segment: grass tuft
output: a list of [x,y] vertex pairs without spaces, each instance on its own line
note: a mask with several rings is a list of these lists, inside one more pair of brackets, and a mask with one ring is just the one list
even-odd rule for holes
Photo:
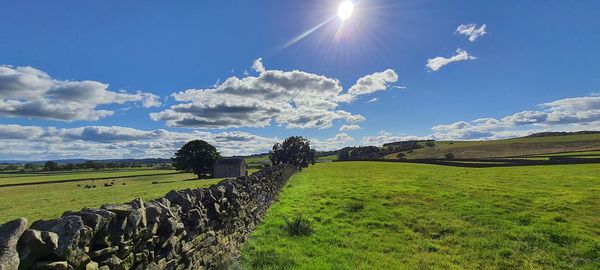
[[350,204],[349,204],[347,208],[348,211],[353,212],[357,212],[365,208],[364,203],[365,202],[354,202]]
[[301,216],[297,216],[292,220],[286,220],[286,225],[283,227],[285,231],[287,231],[290,236],[305,236],[310,235],[313,231],[313,230],[310,223],[307,219],[302,218]]

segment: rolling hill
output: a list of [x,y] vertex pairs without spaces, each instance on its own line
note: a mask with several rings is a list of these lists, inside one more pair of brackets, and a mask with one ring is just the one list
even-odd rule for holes
[[[511,139],[487,141],[436,141],[434,147],[425,147],[409,151],[404,151],[405,158],[411,159],[434,158],[443,158],[447,153],[451,153],[457,158],[492,158],[537,156],[545,154],[551,154],[590,151],[600,151],[600,138],[600,134],[596,133],[590,134],[564,134],[541,136],[531,136]],[[399,151],[385,156],[386,159],[393,159],[397,158]],[[600,156],[600,152],[596,153]]]

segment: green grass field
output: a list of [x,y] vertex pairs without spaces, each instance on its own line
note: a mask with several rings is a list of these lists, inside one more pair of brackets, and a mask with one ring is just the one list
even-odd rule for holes
[[268,155],[262,155],[260,156],[254,156],[244,157],[244,160],[248,166],[261,166],[265,164],[270,164],[270,159],[269,161]]
[[[600,134],[587,134],[583,135],[573,135],[542,137],[528,137],[502,140],[484,141],[436,141],[434,147],[426,147],[409,152],[405,152],[406,158],[412,159],[425,158],[444,158],[445,153],[450,153],[454,154],[456,158],[481,158],[504,157],[513,157],[543,154],[561,153],[579,151],[595,151],[596,152],[600,150]],[[388,159],[395,159],[398,153],[393,153],[385,156]]]
[[7,184],[39,182],[48,182],[66,180],[74,180],[96,178],[124,177],[159,174],[171,174],[177,172],[174,170],[150,169],[147,168],[137,169],[126,169],[104,170],[98,170],[66,172],[49,172],[21,173],[4,173],[0,174],[0,185]]
[[[174,174],[145,176],[127,178],[63,183],[51,183],[39,185],[11,187],[0,187],[0,224],[18,217],[24,217],[32,221],[39,219],[57,218],[64,212],[70,210],[79,210],[84,207],[98,207],[103,204],[128,202],[138,197],[147,200],[155,199],[164,196],[168,191],[190,188],[206,187],[218,182],[221,179],[197,180],[195,175],[186,173]],[[114,181],[115,185],[110,187],[105,187],[104,184]],[[96,188],[85,189],[84,185],[96,185]],[[155,185],[151,182],[159,182]]]
[[[85,207],[98,207],[103,204],[128,202],[138,197],[147,200],[155,199],[164,196],[168,191],[192,188],[207,187],[220,181],[222,179],[208,179],[198,180],[194,174],[188,173],[177,173],[173,170],[141,169],[126,169],[91,171],[39,173],[16,174],[0,178],[0,184],[11,183],[48,182],[44,184],[6,187],[0,187],[0,224],[19,217],[24,217],[32,221],[39,219],[57,218],[64,212],[70,210],[79,210]],[[54,181],[112,177],[114,178],[58,183]],[[104,184],[114,182],[113,186],[105,187]],[[254,173],[257,169],[249,169],[248,174]],[[87,185],[95,185],[95,188],[83,188]]]
[[[600,269],[600,164],[487,168],[466,168],[416,164],[364,162],[318,163],[293,176],[269,211],[263,222],[244,246],[240,264],[247,269]],[[292,219],[298,215],[310,220],[314,232],[308,236],[290,236],[282,227],[287,219]]]
[[600,158],[600,151],[578,151],[576,152],[565,152],[561,153],[547,154],[533,155],[534,157],[537,156],[547,157],[556,156],[560,157],[563,156],[573,157],[584,158]]

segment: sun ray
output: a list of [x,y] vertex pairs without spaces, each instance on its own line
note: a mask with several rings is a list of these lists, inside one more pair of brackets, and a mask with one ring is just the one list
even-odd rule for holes
[[331,17],[326,20],[310,29],[304,32],[293,39],[284,45],[280,50],[284,49],[294,44],[303,39],[314,32],[322,27],[334,19],[335,19],[335,17]]

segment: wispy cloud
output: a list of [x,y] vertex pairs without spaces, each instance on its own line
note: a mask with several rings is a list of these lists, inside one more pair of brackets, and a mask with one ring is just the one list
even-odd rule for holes
[[466,51],[461,49],[457,49],[456,51],[456,55],[453,56],[449,58],[441,57],[437,57],[428,59],[427,62],[426,67],[431,71],[437,71],[443,67],[451,63],[456,62],[462,61],[473,60],[478,59],[467,52]]
[[486,29],[486,24],[479,26],[476,24],[462,24],[456,29],[455,33],[464,35],[468,37],[469,41],[474,42],[480,37],[486,34],[487,34]]
[[358,125],[342,125],[339,130],[340,131],[347,131],[358,130],[363,129]]
[[365,102],[368,103],[373,103],[378,101],[379,99],[375,97],[375,98],[370,99],[367,101]]

